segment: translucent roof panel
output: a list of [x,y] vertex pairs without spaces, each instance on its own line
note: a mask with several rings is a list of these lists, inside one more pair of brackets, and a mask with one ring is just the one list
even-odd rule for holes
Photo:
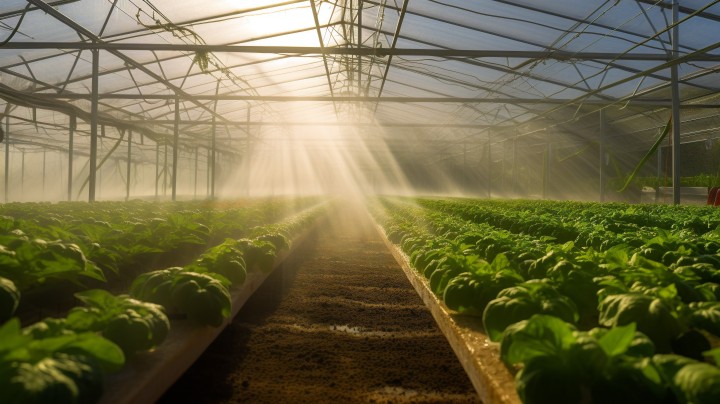
[[[93,71],[93,48],[99,49],[99,109],[103,125],[120,128],[133,126],[161,139],[173,136],[175,96],[179,99],[184,129],[199,139],[210,133],[211,121],[222,122],[230,140],[246,139],[248,128],[273,124],[273,132],[293,129],[280,123],[324,122],[386,124],[388,137],[405,125],[449,124],[458,133],[469,129],[468,136],[509,138],[523,131],[533,136],[540,128],[563,127],[564,132],[597,132],[598,119],[585,118],[606,109],[615,129],[634,133],[644,127],[654,129],[671,104],[671,64],[678,64],[680,97],[684,103],[701,104],[708,116],[717,115],[720,61],[720,4],[712,0],[682,0],[678,17],[678,61],[671,58],[673,15],[668,1],[559,0],[545,3],[529,0],[415,0],[411,1],[359,0],[312,1],[302,0],[205,1],[200,7],[195,0],[46,0],[47,7],[28,6],[25,0],[6,0],[0,3],[0,41],[10,38],[0,49],[0,97],[5,104],[50,112],[41,119],[54,120],[63,113],[78,115],[84,126],[89,118]],[[27,112],[17,108],[16,119]]]

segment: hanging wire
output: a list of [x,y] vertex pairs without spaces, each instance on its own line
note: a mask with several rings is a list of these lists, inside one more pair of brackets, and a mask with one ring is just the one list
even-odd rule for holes
[[10,42],[10,41],[15,35],[18,31],[22,23],[25,16],[29,10],[32,4],[28,3],[20,16],[18,23],[16,25],[11,32],[8,37],[1,42],[0,43],[0,47],[4,46],[5,45]]

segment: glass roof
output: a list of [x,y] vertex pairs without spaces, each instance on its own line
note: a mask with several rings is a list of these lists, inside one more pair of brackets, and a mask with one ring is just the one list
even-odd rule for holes
[[[292,131],[293,124],[383,125],[383,138],[406,139],[408,128],[435,138],[501,142],[521,136],[535,137],[539,129],[575,126],[591,142],[599,127],[596,117],[601,109],[612,129],[636,137],[641,148],[652,142],[657,129],[671,112],[670,66],[677,63],[684,116],[704,116],[707,133],[720,134],[718,94],[720,90],[720,0],[682,0],[675,25],[670,1],[560,0],[545,2],[526,0],[334,0],[303,0],[205,1],[200,7],[195,0],[4,0],[0,5],[0,107],[13,121],[13,139],[65,148],[71,115],[78,117],[78,131],[85,136],[91,103],[93,48],[98,48],[100,123],[118,132],[135,129],[152,141],[169,142],[174,133],[175,97],[179,97],[182,148],[208,147],[213,121],[227,132],[220,147],[242,153],[245,139]],[[672,26],[678,27],[678,61],[672,58]],[[688,121],[688,139],[697,132]]]

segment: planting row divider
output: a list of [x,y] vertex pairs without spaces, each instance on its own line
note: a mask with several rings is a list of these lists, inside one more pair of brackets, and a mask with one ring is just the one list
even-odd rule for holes
[[105,391],[99,402],[101,404],[131,404],[154,403],[165,393],[200,356],[234,318],[246,302],[271,274],[280,268],[286,259],[307,241],[308,237],[320,227],[323,218],[317,218],[315,222],[291,241],[291,249],[283,251],[276,257],[273,270],[267,273],[249,272],[241,288],[231,289],[232,309],[230,317],[217,327],[195,325],[186,320],[171,319],[171,329],[166,339],[154,350],[136,354],[128,361],[121,372],[106,377]]
[[438,326],[448,341],[471,381],[483,403],[490,404],[520,404],[521,401],[516,392],[514,378],[500,358],[499,349],[499,344],[492,342],[477,323],[479,319],[460,315],[450,310],[431,290],[428,280],[418,273],[411,267],[409,257],[396,245],[389,240],[382,227],[376,224],[376,229],[397,262],[414,288],[430,311]]

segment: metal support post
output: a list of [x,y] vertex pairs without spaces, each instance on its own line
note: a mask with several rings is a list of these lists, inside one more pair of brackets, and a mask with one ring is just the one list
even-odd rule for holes
[[195,200],[197,197],[197,193],[198,173],[198,165],[199,153],[199,149],[197,146],[195,149],[195,159],[194,163],[195,163],[194,172],[194,176],[193,189],[194,189],[193,196]]
[[8,114],[5,118],[5,158],[4,165],[5,169],[4,176],[4,198],[5,202],[9,202],[9,160],[10,138],[10,126],[9,122],[10,118]]
[[[679,75],[677,63],[671,66],[672,116],[672,166],[673,188],[673,204],[680,204],[680,113]],[[679,27],[676,25],[671,29],[672,39],[672,57],[676,59],[679,55]],[[673,24],[676,24],[679,18],[679,0],[673,0],[672,7],[672,18]]]
[[167,181],[168,163],[167,159],[168,153],[168,148],[167,141],[164,145],[163,175],[163,184],[162,195],[165,197],[167,194]]
[[212,116],[211,133],[211,141],[210,160],[209,164],[210,174],[210,198],[213,199],[215,198],[215,191],[216,169],[216,122],[215,115]]
[[24,190],[25,170],[25,152],[23,149],[21,156],[21,199],[24,199]]
[[599,194],[599,201],[604,203],[605,199],[605,171],[604,167],[605,143],[605,123],[604,110],[600,108],[599,113],[599,119],[600,123],[599,130]]
[[160,173],[159,170],[159,166],[160,146],[158,142],[156,142],[156,160],[155,181],[155,198],[159,197],[158,196],[158,189]]
[[131,169],[132,145],[132,131],[128,130],[128,136],[127,143],[128,141],[127,154],[126,180],[126,200],[129,200],[130,196]]
[[211,151],[209,147],[208,146],[207,151],[206,176],[206,197],[210,198],[210,186],[211,180],[210,176],[211,172]]
[[492,190],[492,159],[491,144],[490,139],[488,136],[487,148],[486,146],[487,152],[487,198],[491,198]]
[[99,50],[96,49],[92,51],[92,70],[91,99],[90,137],[90,153],[89,170],[88,193],[88,202],[95,202],[96,184],[97,158],[98,117],[99,91],[98,87],[99,83]]
[[513,140],[513,162],[512,173],[513,171],[512,178],[512,192],[514,196],[517,196],[518,190],[518,177],[517,173],[518,169],[517,160],[517,135]]
[[543,170],[542,193],[542,199],[544,200],[548,198],[548,194],[550,178],[550,172],[551,150],[551,144],[546,141],[546,147],[544,155]]
[[179,99],[177,96],[175,99],[175,115],[174,132],[173,145],[172,168],[172,200],[175,201],[176,200],[177,190],[178,156],[179,136],[179,122],[180,116],[179,103]]
[[70,119],[69,126],[68,154],[68,170],[67,193],[67,200],[72,202],[73,174],[74,146],[74,132],[76,128],[76,118],[73,114],[68,118]]
[[43,150],[42,171],[42,180],[41,195],[41,199],[45,201],[46,181],[46,149]]

